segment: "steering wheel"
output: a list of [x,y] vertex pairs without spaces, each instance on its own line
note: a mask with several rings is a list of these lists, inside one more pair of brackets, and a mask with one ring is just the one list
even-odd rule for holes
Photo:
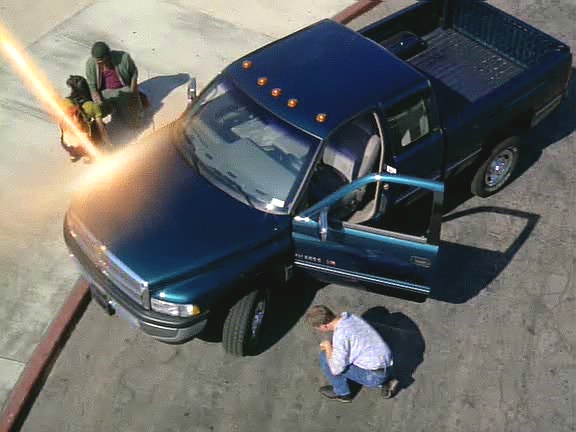
[[348,183],[347,179],[342,173],[332,166],[325,164],[321,164],[316,167],[311,179],[309,187],[309,195],[311,202],[316,203],[329,195]]

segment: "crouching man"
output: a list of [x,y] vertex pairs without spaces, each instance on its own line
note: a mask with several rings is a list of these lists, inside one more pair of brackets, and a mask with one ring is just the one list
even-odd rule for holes
[[320,393],[327,398],[344,402],[349,402],[353,399],[348,381],[351,380],[367,387],[382,389],[382,393],[385,398],[393,397],[399,385],[399,381],[391,377],[390,370],[393,363],[393,357],[390,349],[373,327],[361,318],[345,311],[337,317],[328,307],[321,305],[315,305],[306,313],[306,321],[314,328],[324,333],[332,333],[331,341],[326,339],[320,343],[320,361],[322,369],[331,384],[320,388]]
[[93,44],[91,51],[91,56],[86,63],[86,76],[94,102],[100,104],[105,100],[111,102],[117,112],[129,126],[140,127],[143,113],[143,108],[138,87],[138,70],[130,55],[124,51],[111,50],[105,42],[99,41]]

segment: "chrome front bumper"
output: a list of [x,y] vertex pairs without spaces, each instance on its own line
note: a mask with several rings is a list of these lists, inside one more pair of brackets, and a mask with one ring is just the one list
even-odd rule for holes
[[96,303],[103,308],[106,313],[110,315],[117,315],[134,327],[138,328],[147,334],[163,342],[175,344],[185,342],[193,338],[202,332],[207,322],[207,315],[192,318],[186,321],[180,320],[170,323],[167,319],[162,322],[156,320],[152,321],[145,314],[136,312],[135,307],[120,301],[112,296],[96,283],[93,280],[89,280],[91,294]]

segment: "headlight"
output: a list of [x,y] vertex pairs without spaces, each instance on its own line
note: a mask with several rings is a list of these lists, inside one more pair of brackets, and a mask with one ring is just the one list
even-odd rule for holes
[[165,301],[153,298],[151,300],[151,308],[155,311],[164,314],[181,317],[187,317],[196,315],[200,313],[200,309],[196,305],[190,304],[178,304]]

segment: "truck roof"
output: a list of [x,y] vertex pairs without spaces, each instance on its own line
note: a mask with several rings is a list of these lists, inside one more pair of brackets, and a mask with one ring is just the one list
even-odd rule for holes
[[[377,106],[380,102],[398,98],[427,84],[426,78],[410,66],[379,45],[356,32],[336,22],[326,19],[263,47],[235,61],[223,72],[243,91],[260,104],[288,122],[323,139],[327,137],[334,128],[355,115]],[[290,99],[297,99],[297,105],[291,108],[286,105]],[[324,123],[315,119],[320,112],[326,115]],[[271,93],[276,88],[281,89],[281,94],[275,98]],[[259,85],[258,78],[266,78],[266,84]]]

